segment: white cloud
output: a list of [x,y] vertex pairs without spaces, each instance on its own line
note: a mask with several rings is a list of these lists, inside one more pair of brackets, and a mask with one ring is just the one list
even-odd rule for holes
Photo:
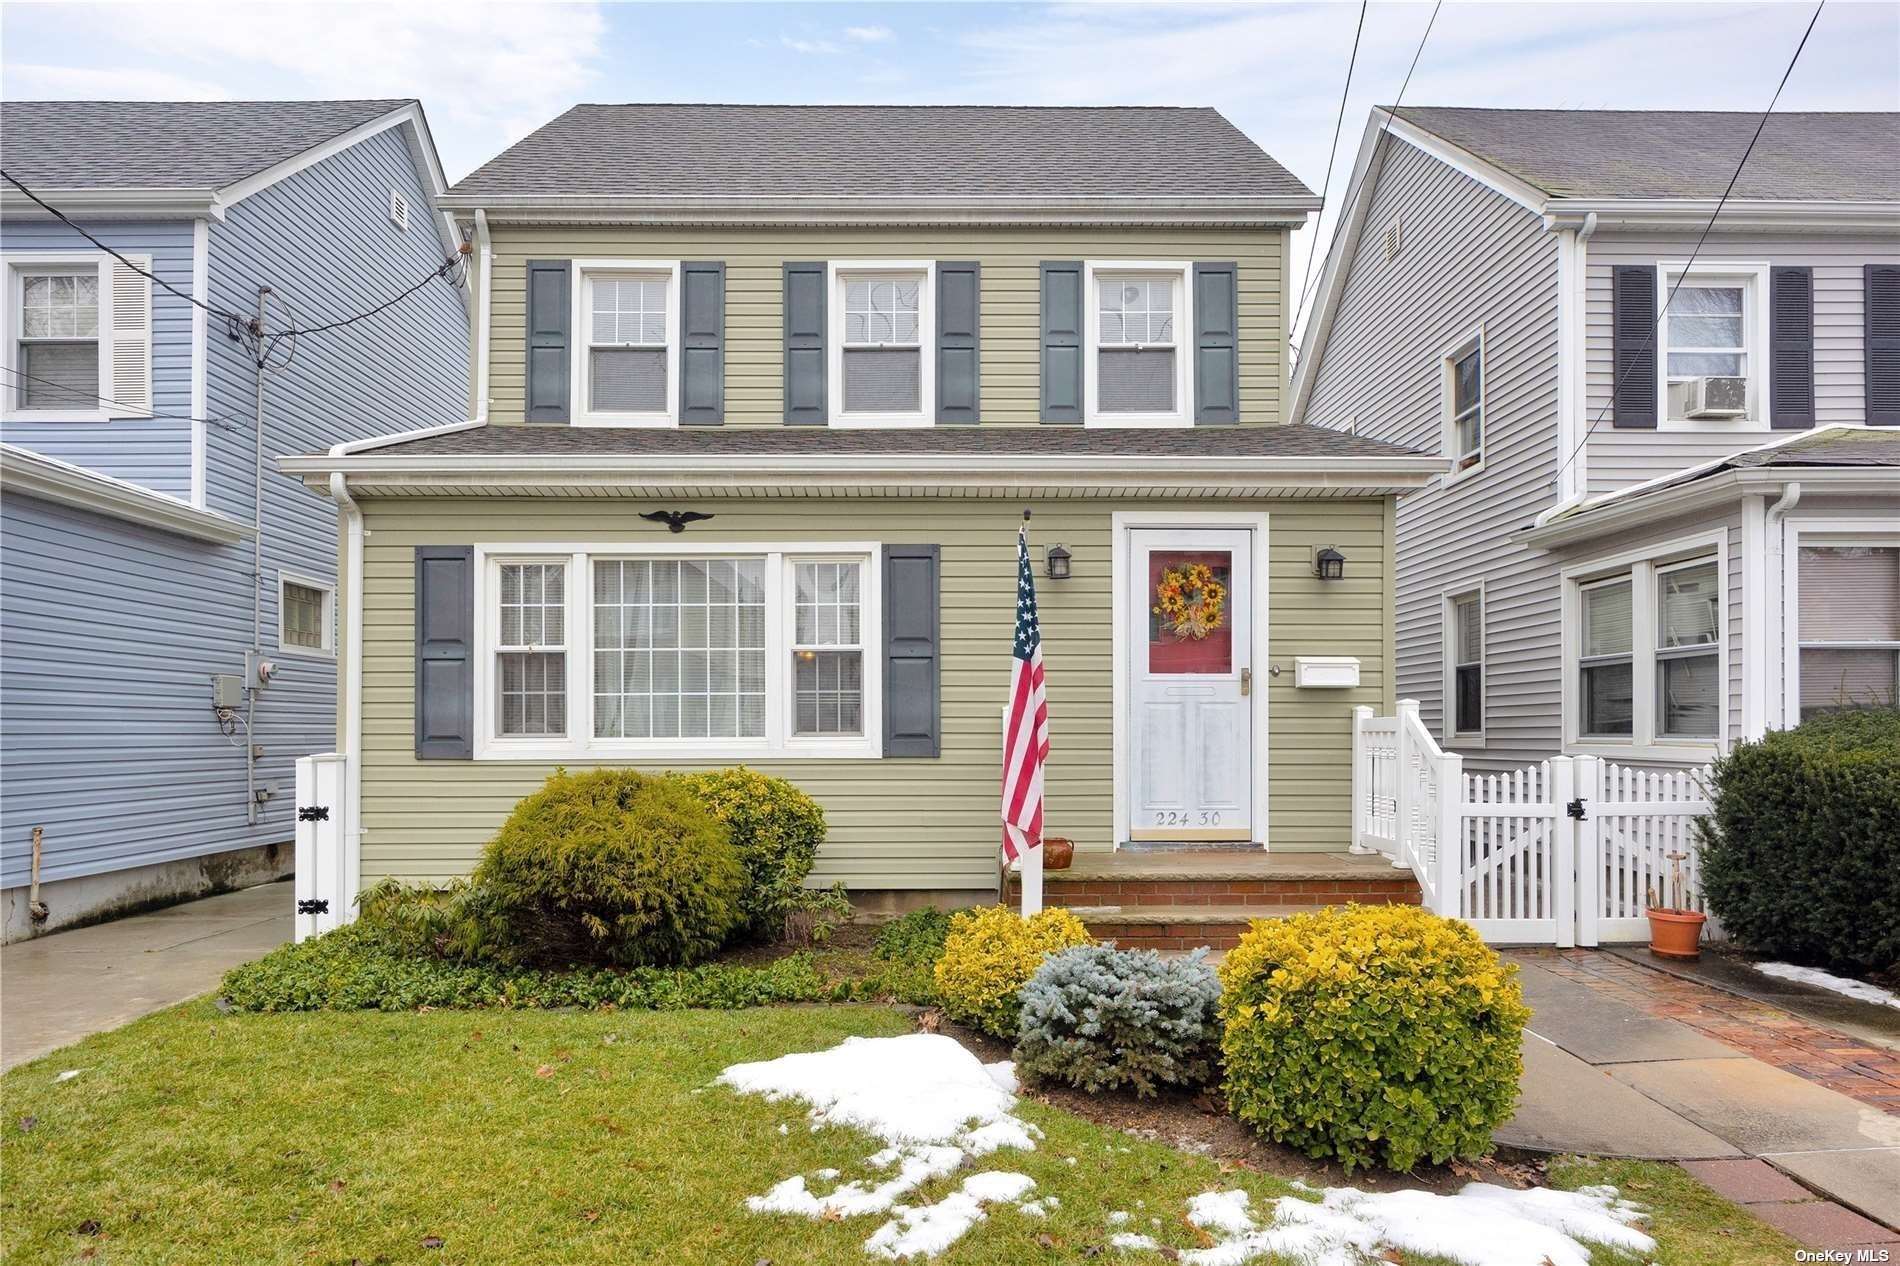
[[781,34],[780,41],[784,47],[798,53],[810,55],[833,55],[842,51],[838,45],[828,40],[820,39],[803,39]]
[[227,99],[230,93],[218,83],[155,69],[74,67],[39,64],[8,64],[5,75],[5,97],[14,100],[97,100],[130,99],[186,101]]
[[844,29],[844,34],[848,39],[862,43],[881,43],[891,41],[895,36],[891,28],[881,25],[870,25],[868,26],[849,26]]

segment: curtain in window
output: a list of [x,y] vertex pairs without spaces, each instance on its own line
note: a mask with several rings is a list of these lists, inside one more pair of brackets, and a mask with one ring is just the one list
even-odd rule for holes
[[594,564],[594,727],[597,738],[756,738],[765,734],[765,621],[764,560],[756,559],[668,559],[599,561]]
[[794,732],[801,734],[861,734],[863,696],[859,565],[854,562],[796,563],[794,570]]
[[500,567],[498,676],[499,732],[505,736],[561,735],[566,732],[565,699],[565,567],[558,564],[506,564]]

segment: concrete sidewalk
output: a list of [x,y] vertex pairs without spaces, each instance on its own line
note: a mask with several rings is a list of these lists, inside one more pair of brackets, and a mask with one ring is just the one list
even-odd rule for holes
[[1653,1016],[1597,988],[1546,969],[1532,956],[1514,955],[1533,1016],[1525,1042],[1524,1096],[1517,1116],[1495,1135],[1500,1143],[1537,1150],[1680,1160],[1703,1181],[1807,1245],[1835,1247],[1889,1246],[1900,1240],[1900,1117],[1775,1066],[1669,1019]]
[[229,968],[256,958],[291,938],[293,919],[292,884],[279,882],[179,904],[144,914],[0,947],[0,1071],[212,989]]

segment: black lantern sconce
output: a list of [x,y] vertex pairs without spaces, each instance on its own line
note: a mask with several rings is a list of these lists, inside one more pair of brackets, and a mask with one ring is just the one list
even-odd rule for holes
[[1063,545],[1058,543],[1048,547],[1046,553],[1046,574],[1050,580],[1065,580],[1071,577],[1071,552]]
[[1332,546],[1328,545],[1316,549],[1313,556],[1313,574],[1323,581],[1335,581],[1343,578],[1345,556]]

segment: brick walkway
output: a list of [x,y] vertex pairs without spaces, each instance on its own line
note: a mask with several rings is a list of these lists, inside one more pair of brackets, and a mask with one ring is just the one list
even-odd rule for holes
[[1538,949],[1511,951],[1554,973],[1597,989],[1627,1005],[1682,1024],[1761,1061],[1895,1115],[1900,1115],[1900,1054],[1863,1044],[1846,1035],[1810,1024],[1782,1010],[1658,972],[1595,949]]

